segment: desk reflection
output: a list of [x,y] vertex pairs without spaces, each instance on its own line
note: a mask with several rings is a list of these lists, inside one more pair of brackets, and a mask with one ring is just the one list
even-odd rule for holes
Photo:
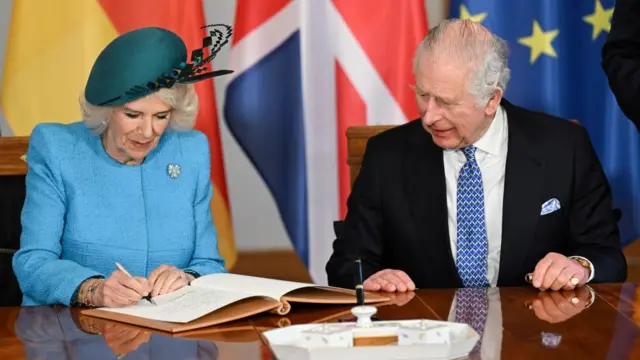
[[[263,314],[221,325],[173,335],[100,319],[83,316],[76,311],[61,307],[0,308],[0,359],[116,359],[119,355],[131,359],[151,358],[156,359],[241,359],[246,360],[274,358],[267,343],[260,336],[262,332],[275,328],[301,324],[352,321],[351,306],[323,306],[315,304],[301,304],[286,316]],[[469,356],[474,359],[542,359],[546,360],[589,359],[640,359],[640,287],[636,284],[597,284],[571,292],[541,292],[529,287],[516,287],[487,290],[488,315],[482,329],[483,337],[479,350]],[[423,319],[447,320],[458,311],[457,307],[457,289],[422,289],[414,292],[391,295],[393,301],[378,307],[378,320],[392,320]],[[595,289],[596,297],[587,297],[589,288]]]
[[571,291],[549,292],[533,291],[527,288],[511,288],[419,290],[417,295],[433,309],[439,319],[455,322],[467,323],[482,336],[468,358],[488,360],[505,358],[504,345],[508,347],[507,353],[520,353],[514,344],[518,343],[539,351],[544,348],[555,348],[561,345],[566,326],[559,326],[560,323],[568,322],[589,309],[595,303],[595,293],[588,286]]
[[187,359],[218,360],[218,348],[214,342],[193,340],[156,334],[119,323],[104,321],[81,315],[67,308],[57,307],[25,307],[20,310],[15,326],[16,334],[24,344],[27,359]]
[[587,286],[570,291],[561,291],[557,292],[551,291],[543,292],[539,293],[538,298],[526,302],[525,305],[528,309],[533,310],[535,314],[539,319],[552,324],[565,321],[577,315],[592,305],[595,300],[595,292]]

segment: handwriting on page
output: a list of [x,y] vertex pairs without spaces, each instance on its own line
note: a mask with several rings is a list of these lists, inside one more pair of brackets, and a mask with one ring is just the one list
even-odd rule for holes
[[137,316],[149,319],[172,322],[185,323],[196,319],[239,300],[252,296],[248,294],[229,292],[224,292],[201,288],[185,287],[173,293],[153,298],[157,305],[150,304],[144,300],[133,306],[122,308],[106,308],[103,310],[119,313]]

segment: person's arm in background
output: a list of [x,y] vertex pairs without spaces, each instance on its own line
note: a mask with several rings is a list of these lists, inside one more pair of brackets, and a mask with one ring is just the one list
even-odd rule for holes
[[90,278],[104,275],[71,261],[61,259],[62,248],[61,239],[65,225],[66,199],[65,191],[59,166],[59,155],[65,151],[56,144],[64,144],[66,140],[58,137],[66,134],[51,125],[37,125],[31,134],[29,149],[27,154],[28,170],[26,177],[26,195],[21,217],[22,230],[20,248],[13,257],[13,269],[23,294],[40,303],[70,305],[73,296],[81,283]]
[[640,132],[640,0],[617,0],[611,22],[611,28],[602,51],[602,66],[607,77],[611,89],[615,96],[622,111],[636,126]]

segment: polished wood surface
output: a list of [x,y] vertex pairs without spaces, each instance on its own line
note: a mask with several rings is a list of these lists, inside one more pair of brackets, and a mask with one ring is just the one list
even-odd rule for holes
[[628,245],[623,249],[627,264],[628,269],[627,276],[628,274],[627,281],[632,282],[640,283],[640,238],[635,240]]
[[24,160],[28,149],[29,137],[0,137],[0,175],[24,175],[27,171],[27,165]]
[[[177,359],[275,359],[261,333],[267,330],[299,324],[349,321],[353,320],[348,306],[299,305],[286,316],[264,314],[231,323],[172,336],[167,334],[133,326],[85,316],[64,307],[12,307],[0,308],[0,359],[20,359],[43,358],[51,359],[110,358],[125,356],[132,358]],[[584,303],[591,300],[591,293],[587,287],[575,292],[539,292],[532,288],[503,288],[490,290],[489,316],[493,324],[485,326],[480,353],[474,353],[470,358],[481,359],[636,359],[640,358],[640,322],[636,308],[640,303],[638,285],[634,283],[593,285],[594,302],[585,309]],[[393,296],[393,303],[378,307],[377,320],[418,319],[449,320],[456,289],[434,290],[422,290]],[[569,300],[575,296],[582,300],[574,306]]]

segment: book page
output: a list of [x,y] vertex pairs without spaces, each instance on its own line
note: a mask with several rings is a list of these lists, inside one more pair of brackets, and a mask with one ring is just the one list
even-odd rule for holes
[[302,283],[249,276],[226,273],[217,273],[201,277],[192,282],[192,286],[200,287],[217,290],[222,290],[230,292],[244,292],[254,295],[267,296],[279,301],[283,295],[289,292],[300,288],[309,287],[318,287],[317,285],[306,283]]
[[186,323],[198,318],[239,300],[252,297],[252,294],[227,291],[219,291],[200,287],[186,286],[172,293],[158,296],[153,298],[157,305],[152,304],[143,299],[135,305],[121,308],[101,308],[101,310],[117,313],[131,315],[154,320],[182,323]]

